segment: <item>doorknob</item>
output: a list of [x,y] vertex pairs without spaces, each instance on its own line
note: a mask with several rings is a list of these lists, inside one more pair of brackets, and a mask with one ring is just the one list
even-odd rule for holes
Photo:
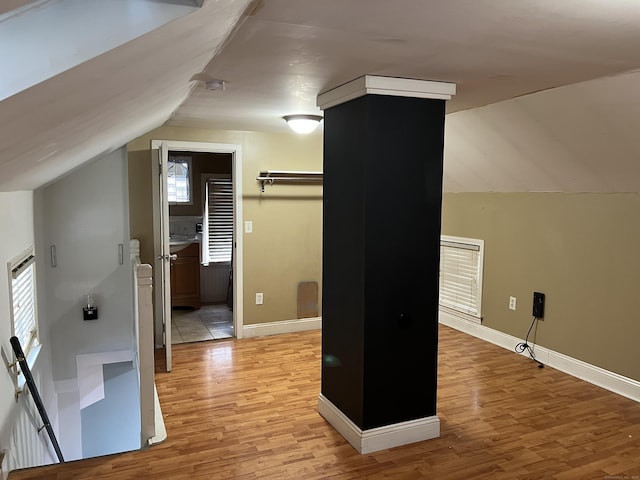
[[178,258],[177,254],[171,254],[169,255],[160,255],[156,258],[159,260],[167,260],[165,261],[175,260]]

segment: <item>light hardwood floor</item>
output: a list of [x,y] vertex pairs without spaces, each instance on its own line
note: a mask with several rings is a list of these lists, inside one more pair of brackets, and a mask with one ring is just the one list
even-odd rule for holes
[[320,332],[316,331],[253,339],[217,341],[174,347],[174,372],[157,374],[157,385],[169,437],[164,443],[142,451],[11,473],[10,480],[43,479],[328,479],[443,479],[447,480],[492,479],[640,479],[640,404],[611,393],[548,367],[539,370],[530,360],[441,325],[440,329],[438,411],[441,422],[441,438],[361,456],[317,414],[317,397],[320,386]]

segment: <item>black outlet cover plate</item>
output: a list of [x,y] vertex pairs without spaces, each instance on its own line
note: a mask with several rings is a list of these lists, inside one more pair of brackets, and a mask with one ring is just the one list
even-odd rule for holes
[[540,292],[533,292],[533,316],[539,319],[544,318],[544,314],[545,294]]

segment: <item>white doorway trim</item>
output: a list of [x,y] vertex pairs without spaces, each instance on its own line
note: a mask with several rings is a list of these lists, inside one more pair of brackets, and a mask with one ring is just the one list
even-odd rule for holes
[[[242,200],[242,149],[240,144],[232,144],[163,140],[152,140],[151,145],[152,151],[159,148],[164,143],[169,151],[220,153],[228,153],[232,155],[232,174],[234,193],[234,238],[233,285],[233,316],[234,334],[238,339],[242,338],[243,328],[243,234],[242,227],[243,223]],[[162,318],[156,318],[156,332],[162,332]],[[161,204],[158,194],[154,191],[153,206]],[[153,175],[159,174],[157,162],[153,162]],[[160,230],[154,215],[154,235]],[[156,313],[162,310],[162,306],[157,305],[159,296],[156,296]],[[158,335],[156,335],[156,344],[158,341]]]

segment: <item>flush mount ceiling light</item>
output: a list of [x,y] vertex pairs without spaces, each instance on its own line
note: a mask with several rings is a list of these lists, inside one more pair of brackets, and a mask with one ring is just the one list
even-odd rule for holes
[[283,117],[283,118],[294,132],[301,134],[306,134],[310,133],[315,130],[321,121],[323,116],[315,115],[300,114],[298,115],[288,115]]

